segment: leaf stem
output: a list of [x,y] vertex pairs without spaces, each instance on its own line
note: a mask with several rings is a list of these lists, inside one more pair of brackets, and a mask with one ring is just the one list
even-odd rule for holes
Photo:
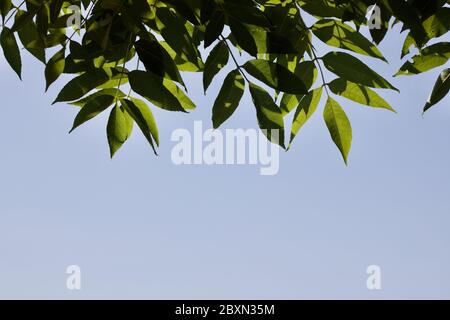
[[[138,57],[137,59],[136,70],[139,70],[140,61]],[[131,93],[132,89],[131,86],[130,87],[127,97],[129,100]]]
[[27,0],[23,0],[15,9],[8,18],[4,21],[3,22],[2,26],[5,27],[5,26],[10,19],[14,16],[15,16],[15,15],[21,7],[26,1]]
[[323,86],[325,89],[328,96],[330,95],[329,91],[328,90],[328,84],[325,79],[324,73],[320,62],[315,52],[315,49],[313,45],[311,43],[310,45],[311,51],[313,59],[313,62],[318,66],[319,72],[321,76],[323,84]]
[[236,65],[238,70],[242,75],[247,82],[250,82],[246,75],[242,69],[241,65],[239,64],[232,51],[232,50],[229,45],[227,41],[223,36],[224,35],[220,35],[219,38],[220,38],[222,42],[224,42],[227,47],[230,54],[233,60]]
[[129,53],[132,45],[132,39],[133,35],[131,32],[130,36],[129,41],[126,52],[124,57],[124,61],[121,72],[119,80],[115,97],[115,103],[117,103],[117,99],[123,77],[125,68],[126,67],[127,59]]

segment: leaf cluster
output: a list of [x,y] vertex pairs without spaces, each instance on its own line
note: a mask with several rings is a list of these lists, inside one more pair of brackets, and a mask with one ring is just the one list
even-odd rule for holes
[[[203,73],[203,88],[206,93],[219,73],[231,66],[212,107],[212,125],[217,129],[233,115],[246,91],[250,93],[257,123],[270,141],[288,149],[301,129],[319,108],[324,96],[323,118],[332,138],[347,163],[352,140],[352,128],[345,111],[334,97],[339,96],[370,107],[395,111],[377,90],[397,90],[386,78],[370,68],[364,61],[368,58],[388,62],[378,47],[394,24],[400,24],[407,35],[401,54],[406,60],[396,76],[415,75],[439,67],[443,69],[425,106],[425,112],[443,99],[450,90],[450,70],[444,67],[450,58],[450,43],[439,40],[450,30],[450,0],[356,0],[352,1],[334,0],[23,0],[0,0],[2,22],[0,42],[6,60],[20,78],[22,73],[22,47],[44,64],[47,89],[64,74],[73,77],[62,88],[55,100],[79,107],[72,130],[109,109],[109,117],[106,129],[112,157],[131,136],[133,128],[137,126],[156,154],[159,143],[158,129],[152,111],[154,107],[174,112],[189,112],[197,107],[189,97],[183,75],[187,72]],[[321,54],[315,47],[321,41],[330,49]],[[410,47],[418,48],[418,53],[410,58]],[[369,16],[373,5],[380,16]],[[375,18],[380,28],[368,28]],[[288,130],[287,119],[292,119]],[[279,130],[275,136],[271,130]]]

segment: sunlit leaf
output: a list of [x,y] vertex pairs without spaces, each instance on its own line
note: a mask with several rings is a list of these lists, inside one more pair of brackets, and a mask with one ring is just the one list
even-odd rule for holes
[[425,72],[442,65],[446,63],[450,58],[450,42],[443,42],[432,45],[421,50],[420,54],[417,55],[412,58],[412,62],[408,61],[402,66],[396,75],[412,75],[421,73]]
[[158,130],[152,113],[149,107],[142,100],[136,99],[128,100],[130,99],[121,99],[121,104],[123,107],[134,120],[139,127],[143,134],[146,138],[156,155],[156,149],[155,145],[159,147],[159,139]]
[[386,61],[378,48],[358,32],[346,24],[337,20],[327,19],[316,22],[312,28],[313,33],[322,41],[331,46],[350,50],[354,52],[373,57]]
[[320,102],[322,95],[322,87],[314,90],[310,92],[306,95],[301,100],[296,110],[293,120],[292,125],[289,145],[291,145],[300,130],[314,113],[317,109],[318,105]]
[[349,81],[370,87],[392,89],[398,91],[398,89],[396,88],[385,79],[362,62],[358,59],[348,54],[341,52],[332,52],[325,55],[322,59],[327,69],[344,79]]
[[110,114],[107,126],[107,135],[111,158],[112,158],[117,151],[118,151],[131,135],[133,127],[133,120],[123,107],[115,106],[112,110]]
[[352,130],[349,119],[342,108],[338,102],[329,97],[326,103],[324,111],[324,119],[330,133],[332,139],[340,151],[343,157],[346,165],[348,161],[348,155],[351,147],[352,141]]
[[74,121],[72,128],[70,132],[74,131],[77,128],[84,123],[92,119],[112,105],[115,99],[109,95],[100,95],[90,100],[81,108]]
[[339,78],[332,81],[329,85],[330,90],[335,94],[364,105],[369,106],[376,108],[383,108],[395,112],[395,110],[379,95],[374,91],[367,87],[350,82],[340,78]]
[[298,76],[279,64],[259,59],[255,59],[247,62],[243,67],[248,73],[260,81],[273,88],[283,92],[295,94],[303,94],[308,91],[305,84],[303,82]]

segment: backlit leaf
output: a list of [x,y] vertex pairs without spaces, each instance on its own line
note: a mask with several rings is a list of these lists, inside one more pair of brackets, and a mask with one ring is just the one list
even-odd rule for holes
[[346,165],[348,161],[348,155],[351,147],[352,139],[352,129],[349,121],[344,111],[337,101],[333,100],[332,98],[328,98],[324,111],[324,119],[330,133],[332,139],[340,151],[343,157]]
[[223,85],[214,103],[213,110],[212,119],[214,128],[217,128],[229,118],[234,112],[238,106],[244,92],[245,86],[244,80],[242,76],[238,70],[234,70],[228,74],[224,81]]

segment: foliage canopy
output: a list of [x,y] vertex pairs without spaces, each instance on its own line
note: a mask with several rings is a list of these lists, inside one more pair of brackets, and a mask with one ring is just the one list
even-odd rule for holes
[[[352,128],[344,110],[333,96],[340,96],[371,107],[395,111],[375,89],[397,90],[387,79],[367,66],[361,59],[373,58],[388,62],[377,46],[394,24],[400,23],[407,36],[400,56],[409,58],[396,75],[415,75],[445,65],[450,57],[450,43],[440,40],[450,29],[450,1],[446,0],[296,0],[42,0],[0,0],[2,23],[0,40],[5,58],[13,70],[21,77],[21,46],[44,64],[47,90],[63,73],[74,77],[64,86],[54,101],[69,103],[79,107],[72,130],[109,109],[110,116],[106,127],[111,156],[127,141],[135,125],[140,129],[155,153],[159,145],[158,129],[150,107],[158,107],[169,111],[188,112],[196,107],[189,97],[182,76],[184,72],[202,72],[205,94],[217,74],[227,65],[235,66],[226,76],[212,108],[212,123],[216,129],[234,114],[245,91],[249,91],[254,104],[258,124],[267,134],[268,139],[286,149],[290,147],[296,135],[318,108],[322,97],[326,95],[323,117],[333,140],[347,162],[352,140]],[[425,106],[426,111],[445,97],[450,90],[450,69],[443,69]],[[331,48],[325,55],[319,57],[315,45],[319,40]],[[286,116],[294,112],[290,133],[286,131]],[[334,80],[325,81],[324,69],[337,76]],[[280,130],[280,135],[270,135],[270,129]],[[418,49],[415,55],[410,53],[411,46]],[[129,86],[129,92],[123,92],[124,86]],[[368,28],[372,23],[379,24],[374,28]],[[306,20],[315,22],[308,26]]]

